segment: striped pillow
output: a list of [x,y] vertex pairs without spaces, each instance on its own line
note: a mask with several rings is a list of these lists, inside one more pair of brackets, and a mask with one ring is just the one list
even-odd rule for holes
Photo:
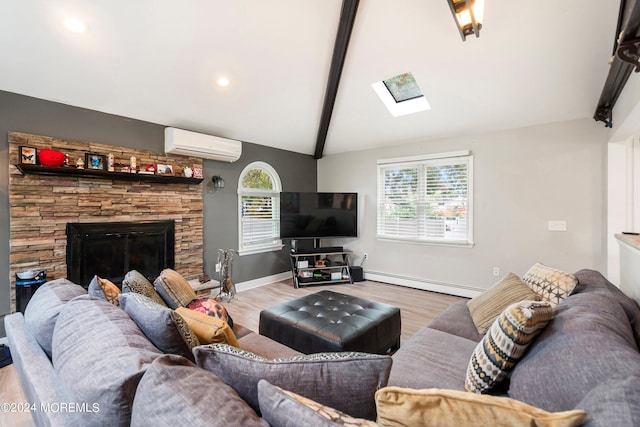
[[510,305],[495,321],[488,332],[476,347],[472,355],[468,366],[465,387],[468,392],[483,393],[488,391],[505,378],[525,352],[528,346],[553,317],[554,313],[552,305],[548,302],[542,301],[524,301]]
[[519,277],[512,273],[508,273],[505,277],[480,295],[468,301],[467,304],[472,319],[476,328],[480,334],[485,334],[489,329],[496,318],[509,306],[514,303],[526,300],[539,300],[541,299],[534,291],[521,281]]

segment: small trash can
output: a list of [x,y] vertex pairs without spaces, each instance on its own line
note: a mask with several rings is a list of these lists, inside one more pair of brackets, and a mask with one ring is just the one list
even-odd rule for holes
[[16,273],[16,281],[15,285],[16,293],[16,311],[22,312],[24,315],[24,312],[28,303],[35,292],[40,286],[46,282],[46,270],[40,271],[25,271]]

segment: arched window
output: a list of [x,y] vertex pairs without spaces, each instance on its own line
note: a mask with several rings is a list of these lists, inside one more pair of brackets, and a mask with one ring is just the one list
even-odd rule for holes
[[283,249],[283,245],[280,239],[279,221],[281,181],[274,168],[265,162],[253,162],[244,168],[240,176],[238,186],[239,216],[239,254],[244,255]]

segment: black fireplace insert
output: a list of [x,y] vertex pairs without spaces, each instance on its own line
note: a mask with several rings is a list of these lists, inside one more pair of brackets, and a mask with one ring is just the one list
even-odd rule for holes
[[67,269],[67,278],[71,281],[87,288],[94,275],[108,279],[119,285],[128,271],[137,270],[153,282],[164,268],[174,268],[175,256],[175,228],[174,221],[158,221],[154,222],[114,222],[92,223],[68,223],[66,227],[67,241],[66,255]]

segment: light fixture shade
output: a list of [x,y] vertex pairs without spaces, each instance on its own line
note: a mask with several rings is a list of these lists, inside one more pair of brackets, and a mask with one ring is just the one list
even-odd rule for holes
[[214,176],[212,177],[213,187],[217,189],[219,188],[223,188],[225,187],[225,183],[222,177],[218,176]]
[[474,34],[478,37],[482,25],[484,13],[484,0],[447,0],[459,30],[461,36],[464,42],[467,36]]

